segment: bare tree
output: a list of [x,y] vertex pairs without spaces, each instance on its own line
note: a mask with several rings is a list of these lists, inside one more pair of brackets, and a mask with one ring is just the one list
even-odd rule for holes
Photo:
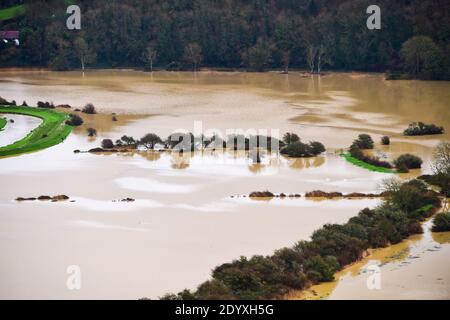
[[150,65],[150,71],[153,72],[153,63],[156,59],[157,55],[156,45],[152,43],[150,43],[147,47],[144,56],[146,63]]
[[203,59],[201,46],[196,43],[191,43],[187,45],[186,46],[184,50],[184,57],[187,61],[192,63],[194,68],[194,73],[197,69],[197,67]]
[[432,165],[433,173],[438,174],[450,175],[450,143],[448,142],[441,142],[436,148],[434,152],[434,157]]
[[95,61],[96,57],[95,53],[89,48],[86,42],[83,38],[79,37],[75,39],[74,44],[74,48],[77,56],[80,61],[82,70],[83,72],[85,69],[85,65],[89,63],[91,63]]
[[307,55],[306,57],[307,63],[310,69],[310,73],[313,73],[314,71],[315,64],[315,60],[317,53],[317,48],[312,44],[308,44],[307,51]]
[[284,72],[287,74],[289,70],[289,66],[290,60],[291,51],[289,50],[285,50],[287,51],[283,51],[282,54],[281,58],[285,68]]

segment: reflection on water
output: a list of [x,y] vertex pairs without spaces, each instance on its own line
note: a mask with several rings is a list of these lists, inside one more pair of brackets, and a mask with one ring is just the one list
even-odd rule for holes
[[157,151],[141,151],[118,153],[117,156],[131,156],[136,155],[144,159],[158,164],[158,161],[164,162],[168,157],[170,160],[170,167],[173,169],[188,169],[193,162],[196,166],[202,163],[205,164],[214,164],[215,166],[225,168],[230,165],[244,165],[250,172],[255,174],[277,170],[282,167],[287,167],[293,169],[303,169],[316,168],[324,165],[326,161],[326,157],[322,156],[306,158],[289,158],[276,152],[272,152],[264,150],[253,151],[235,150],[204,150],[195,152]]

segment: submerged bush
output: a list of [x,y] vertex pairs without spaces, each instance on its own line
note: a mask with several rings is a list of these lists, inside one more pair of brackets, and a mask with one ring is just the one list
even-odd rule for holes
[[91,103],[86,104],[83,108],[82,111],[82,112],[88,114],[96,114],[96,110],[93,104]]
[[323,144],[315,141],[308,144],[303,143],[299,141],[292,143],[281,149],[280,153],[283,154],[287,155],[291,157],[309,157],[316,156],[325,151],[325,148]]
[[414,155],[410,154],[404,154],[400,156],[394,161],[395,166],[399,168],[403,166],[407,168],[408,169],[416,169],[421,168],[422,163],[423,163],[422,159]]
[[428,135],[441,134],[444,132],[444,128],[441,126],[437,126],[433,124],[426,124],[422,122],[414,122],[410,124],[409,124],[408,128],[403,131],[405,132],[403,132],[405,136],[409,136]]
[[37,104],[38,107],[41,108],[45,108],[54,109],[55,107],[53,103],[54,102],[46,102],[38,101]]
[[89,137],[92,137],[97,135],[97,133],[96,129],[92,128],[87,128],[87,132]]
[[366,134],[360,134],[356,140],[355,139],[352,145],[353,147],[357,147],[360,149],[373,149],[374,147],[374,143],[370,135]]
[[381,144],[384,145],[390,145],[390,138],[387,136],[383,136],[381,139]]
[[83,120],[79,115],[75,114],[71,114],[70,113],[69,118],[66,122],[67,125],[75,126],[79,126],[83,124]]
[[363,151],[357,146],[353,143],[349,150],[350,155],[355,158],[369,164],[379,167],[390,169],[393,167],[389,162],[381,160],[377,157],[364,155]]
[[105,149],[112,149],[114,146],[114,144],[112,140],[110,139],[103,139],[101,143],[101,147]]
[[450,212],[445,212],[447,213],[441,213],[437,214],[433,221],[432,231],[435,232],[443,232],[450,231]]
[[288,144],[288,145],[292,143],[299,142],[300,140],[300,139],[298,135],[294,133],[290,133],[288,132],[283,135],[283,139],[282,139],[284,143]]

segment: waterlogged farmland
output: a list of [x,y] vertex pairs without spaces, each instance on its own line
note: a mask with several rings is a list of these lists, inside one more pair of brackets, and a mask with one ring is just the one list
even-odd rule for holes
[[[112,71],[64,72],[0,72],[0,96],[34,105],[40,100],[72,105],[72,110],[57,110],[63,114],[76,111],[85,122],[74,128],[64,141],[36,152],[0,158],[0,178],[4,187],[0,195],[0,228],[2,260],[0,267],[0,296],[4,298],[124,298],[155,297],[187,288],[193,289],[209,278],[211,269],[240,256],[269,255],[275,250],[309,238],[314,231],[327,223],[344,223],[365,207],[374,208],[382,201],[378,198],[308,199],[304,195],[310,191],[380,193],[379,185],[386,177],[395,176],[403,180],[429,173],[433,149],[440,141],[449,141],[450,115],[450,86],[448,82],[387,81],[379,74],[331,74],[323,76],[304,77],[299,74],[201,72],[197,73]],[[258,162],[250,150],[207,150],[183,153],[148,151],[73,153],[99,147],[103,139],[115,141],[125,135],[141,138],[150,131],[164,137],[180,129],[195,132],[195,123],[200,123],[204,132],[209,129],[278,129],[280,133],[295,132],[303,142],[321,141],[327,150],[316,157],[294,158],[267,151],[261,152]],[[382,272],[390,284],[379,294],[391,299],[398,291],[409,292],[412,298],[449,298],[450,284],[448,242],[442,241],[402,269],[402,274],[385,267]],[[359,134],[369,133],[375,143],[369,154],[390,162],[408,152],[423,159],[422,169],[412,169],[407,173],[377,172],[347,161],[341,155]],[[352,290],[360,279],[338,283],[334,294],[324,293],[324,297],[372,298],[374,293],[364,289]],[[417,120],[438,125],[447,129],[443,134],[428,136],[403,136],[403,130]],[[65,286],[67,265],[79,265],[84,275],[82,291],[68,291]],[[23,137],[40,124],[15,118],[14,123],[7,122],[0,134],[0,139],[13,128]],[[302,196],[253,200],[245,195],[262,190]],[[69,201],[14,201],[18,197],[54,196],[60,194],[69,195]],[[439,275],[425,287],[416,288],[418,274],[427,277],[434,274]],[[73,110],[93,102],[98,114],[87,114]],[[381,145],[381,136],[390,136],[390,145]],[[95,128],[97,135],[88,137],[87,128]],[[403,245],[412,248],[416,242],[410,241]],[[424,233],[424,239],[431,239],[431,233]],[[4,146],[15,141],[5,141]]]

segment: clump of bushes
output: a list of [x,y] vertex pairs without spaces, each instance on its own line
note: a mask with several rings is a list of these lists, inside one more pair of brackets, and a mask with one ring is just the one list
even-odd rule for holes
[[82,112],[88,114],[96,114],[96,110],[93,104],[91,103],[86,104],[83,108],[82,111]]
[[432,231],[435,232],[443,232],[450,231],[450,212],[445,212],[447,213],[441,213],[437,214],[433,221]]
[[349,150],[350,155],[355,158],[369,164],[379,167],[387,168],[388,169],[392,169],[393,167],[389,162],[381,160],[378,157],[365,155],[361,149],[354,143],[353,143]]
[[116,145],[119,146],[134,146],[138,143],[137,142],[132,136],[123,135],[120,139],[116,140]]
[[70,114],[68,120],[66,120],[66,124],[72,126],[79,126],[83,124],[83,120],[79,115],[75,114]]
[[393,160],[395,165],[399,170],[404,168],[409,169],[420,169],[423,162],[422,159],[414,155],[410,154],[402,154],[404,155],[400,155],[397,159]]
[[405,132],[403,132],[405,136],[413,136],[428,135],[441,134],[444,132],[444,128],[441,126],[437,126],[433,124],[426,124],[422,122],[414,122],[410,124],[409,124],[408,128],[403,131]]
[[316,156],[325,151],[325,147],[322,143],[315,141],[311,142],[308,144],[302,143],[301,141],[297,141],[289,144],[281,149],[279,153],[292,157],[311,157]]
[[39,101],[38,100],[37,105],[39,108],[43,108],[54,109],[55,107],[53,103],[54,102],[47,102]]
[[374,147],[374,143],[370,135],[366,134],[360,134],[356,140],[355,139],[351,146],[352,147],[353,147],[361,149],[373,149]]
[[285,248],[278,250],[271,256],[254,256],[250,258],[242,257],[229,263],[222,264],[214,269],[212,273],[212,279],[203,283],[194,291],[184,290],[177,294],[169,294],[160,298],[173,300],[192,299],[271,299],[280,298],[291,290],[302,290],[315,283],[334,280],[334,273],[347,265],[361,259],[368,248],[384,247],[401,241],[411,235],[423,232],[419,222],[431,214],[440,204],[439,198],[428,190],[425,184],[416,180],[402,184],[397,181],[390,183],[386,183],[386,193],[389,199],[374,209],[362,209],[358,215],[342,225],[334,224],[328,224],[313,233],[310,241],[301,241],[291,248]]
[[114,148],[114,144],[112,140],[110,139],[103,139],[101,143],[101,147],[104,149],[110,149]]
[[381,139],[381,144],[384,145],[390,145],[390,140],[389,136],[383,136]]

